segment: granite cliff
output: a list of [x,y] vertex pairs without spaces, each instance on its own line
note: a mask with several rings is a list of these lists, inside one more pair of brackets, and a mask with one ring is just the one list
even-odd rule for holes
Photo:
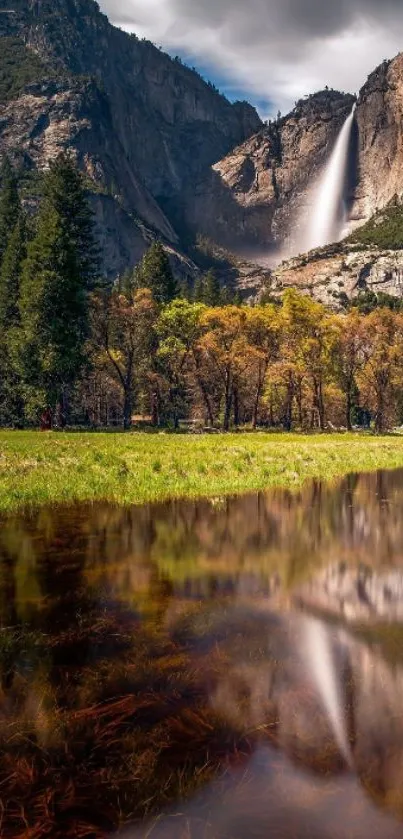
[[246,103],[230,103],[199,75],[152,45],[111,25],[94,0],[3,0],[0,18],[0,161],[7,153],[22,170],[26,201],[35,204],[38,176],[56,154],[66,148],[72,151],[86,177],[104,257],[104,273],[111,277],[137,262],[154,236],[162,237],[178,273],[193,277],[197,271],[197,250],[193,246],[200,234],[237,255],[236,259],[220,254],[223,270],[250,297],[264,285],[281,292],[283,286],[295,284],[336,305],[338,294],[354,295],[356,289],[375,286],[400,295],[402,262],[398,248],[388,248],[372,242],[327,249],[290,262],[270,274],[271,252],[299,252],[300,229],[312,206],[312,189],[322,172],[340,130],[355,100],[357,107],[345,193],[354,229],[403,193],[403,144],[401,116],[403,104],[403,55],[383,64],[371,75],[357,97],[327,89],[301,100],[290,114],[263,125],[255,110]]
[[[196,205],[193,211],[196,226],[212,231],[211,207],[219,207],[216,234],[227,244],[237,242],[238,247],[262,249],[274,245],[295,251],[298,244],[298,229],[312,205],[312,188],[322,172],[341,127],[353,105],[356,97],[326,90],[300,101],[289,115],[265,126],[213,166],[206,180],[198,185]],[[403,195],[403,131],[401,119],[403,104],[403,53],[392,61],[384,63],[373,72],[358,95],[355,124],[351,141],[349,169],[346,187],[346,198],[353,227],[368,221],[376,211],[385,207],[394,197]]]
[[213,166],[206,179],[198,184],[195,199],[189,207],[188,214],[196,228],[218,239],[221,243],[238,249],[263,251],[274,245],[280,246],[296,234],[295,223],[307,213],[311,198],[311,187],[318,177],[341,128],[354,103],[354,97],[333,91],[322,91],[299,102],[289,115],[265,126],[256,134]]
[[[207,178],[199,185],[189,217],[193,214],[194,226],[243,254],[247,259],[267,268],[275,261],[276,250],[284,257],[302,251],[300,231],[312,208],[313,187],[320,177],[341,127],[352,107],[354,97],[326,90],[300,101],[289,115],[263,128],[213,166]],[[288,260],[271,273],[254,270],[255,291],[259,289],[259,282],[279,294],[287,286],[293,285],[336,307],[340,296],[353,297],[361,291],[384,292],[398,297],[402,296],[403,198],[403,140],[401,115],[403,106],[403,55],[398,55],[393,61],[385,62],[372,73],[357,97],[356,117],[352,135],[345,195],[349,213],[351,236],[341,245],[332,246]],[[393,218],[394,236],[382,239],[379,235],[360,237],[358,229],[370,221],[373,233],[378,225],[386,225],[380,212],[396,204],[400,207]]]
[[[7,154],[27,172],[44,169],[51,158],[64,148],[72,150],[80,166],[86,174],[102,245],[105,250],[105,270],[111,276],[139,259],[153,234],[157,233],[181,255],[178,236],[164,209],[180,201],[182,193],[219,158],[258,129],[262,123],[253,108],[246,103],[231,104],[196,73],[164,54],[150,43],[129,35],[111,25],[92,0],[8,0],[0,13],[0,31],[2,54],[0,78],[9,77],[10,83],[3,89],[0,104],[0,158]],[[26,74],[19,72],[22,63],[28,68]]]

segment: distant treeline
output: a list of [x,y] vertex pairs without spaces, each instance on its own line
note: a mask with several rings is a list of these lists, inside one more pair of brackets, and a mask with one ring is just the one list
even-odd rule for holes
[[62,155],[45,176],[39,211],[35,217],[27,216],[19,199],[18,178],[7,161],[1,173],[0,214],[0,424],[7,426],[131,426],[134,422],[177,429],[181,422],[224,429],[237,426],[314,429],[373,425],[378,432],[403,423],[403,318],[398,301],[364,294],[344,313],[336,314],[293,289],[286,292],[281,303],[272,300],[250,307],[231,297],[211,271],[191,287],[179,288],[162,245],[154,241],[138,266],[108,287],[99,281],[99,259],[83,180],[69,156]]

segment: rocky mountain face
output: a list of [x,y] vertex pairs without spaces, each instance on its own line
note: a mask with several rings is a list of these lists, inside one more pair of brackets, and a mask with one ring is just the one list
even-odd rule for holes
[[329,150],[334,144],[341,128],[354,104],[354,97],[332,91],[323,91],[299,102],[296,107],[288,116],[268,125],[213,166],[206,179],[198,184],[197,192],[187,214],[195,227],[226,245],[238,249],[267,251],[270,246],[287,242],[297,219],[304,215],[311,200],[311,190],[328,158]]
[[[311,210],[315,187],[342,125],[354,103],[354,97],[325,90],[300,102],[291,114],[262,129],[212,167],[207,179],[199,184],[192,212],[195,226],[237,250],[259,263],[270,262],[270,252],[274,249],[282,253],[303,251],[300,232]],[[397,197],[401,200],[403,193],[403,143],[401,114],[403,109],[403,53],[390,62],[385,62],[371,74],[358,96],[355,122],[351,140],[349,168],[346,180],[346,196],[352,230],[362,225]],[[366,288],[401,296],[401,278],[402,260],[399,251],[381,247],[356,248],[349,243],[345,248],[326,248],[309,256],[291,260],[274,272],[271,283],[274,289],[295,285],[314,293],[318,298],[334,304],[338,294],[344,291],[348,296]],[[212,208],[219,208],[215,216]]]
[[402,121],[403,99],[403,54],[399,54],[394,60],[384,63],[373,72],[359,94],[357,109],[358,147],[358,182],[354,197],[353,215],[358,221],[367,220],[379,209],[383,207],[396,195],[401,196],[403,191],[403,128]]
[[[237,254],[228,273],[247,297],[257,293],[263,284],[277,290],[294,283],[336,306],[338,295],[367,287],[400,294],[402,263],[399,252],[377,247],[328,249],[287,263],[273,273],[269,270],[272,251],[297,252],[301,229],[312,207],[313,191],[355,98],[329,89],[301,100],[290,114],[264,126],[253,108],[246,103],[230,103],[193,71],[151,45],[112,26],[94,0],[3,0],[0,16],[0,162],[6,153],[24,170],[27,200],[35,201],[35,178],[62,149],[71,149],[86,177],[104,259],[104,273],[111,277],[136,264],[155,235],[163,239],[178,274],[194,276],[198,269],[186,253],[200,234]],[[403,146],[401,114],[403,107],[403,54],[383,64],[372,74],[358,96],[346,193],[354,225],[360,225],[403,191]]]
[[403,251],[386,249],[342,242],[284,262],[272,271],[267,272],[263,285],[270,290],[274,297],[280,297],[287,288],[295,287],[331,308],[339,309],[342,299],[352,299],[362,292],[371,291],[376,294],[380,292],[395,297],[403,297]]
[[[0,13],[0,35],[3,52],[21,53],[41,58],[42,68],[39,79],[37,67],[30,84],[25,77],[13,96],[3,96],[0,105],[0,158],[8,154],[28,171],[42,170],[61,149],[71,149],[87,176],[105,258],[105,271],[112,276],[138,260],[153,234],[158,233],[181,256],[178,236],[165,210],[174,208],[185,191],[218,159],[257,130],[262,125],[254,109],[246,103],[231,104],[194,72],[170,58],[148,42],[139,40],[110,25],[93,0],[7,0]],[[7,66],[6,71],[18,75],[18,68]]]

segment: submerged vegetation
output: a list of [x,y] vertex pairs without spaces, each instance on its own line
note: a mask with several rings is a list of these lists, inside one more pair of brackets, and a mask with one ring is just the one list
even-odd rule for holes
[[34,432],[10,432],[0,431],[0,510],[11,510],[25,505],[102,499],[127,504],[182,497],[219,496],[263,489],[273,486],[296,487],[308,478],[330,478],[353,472],[403,466],[403,440],[399,437],[373,437],[366,435],[326,435],[308,436],[265,434],[196,435],[59,433],[45,435]]

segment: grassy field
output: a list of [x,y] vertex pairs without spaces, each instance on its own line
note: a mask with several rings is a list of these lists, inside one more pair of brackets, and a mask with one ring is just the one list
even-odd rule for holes
[[356,435],[330,435],[304,436],[300,435],[240,434],[209,436],[178,436],[162,434],[116,434],[11,432],[0,431],[0,511],[14,510],[26,505],[104,499],[124,503],[136,503],[180,497],[218,496],[268,488],[274,486],[293,487],[312,477],[328,479],[354,471],[372,471],[377,469],[403,467],[403,438]]

